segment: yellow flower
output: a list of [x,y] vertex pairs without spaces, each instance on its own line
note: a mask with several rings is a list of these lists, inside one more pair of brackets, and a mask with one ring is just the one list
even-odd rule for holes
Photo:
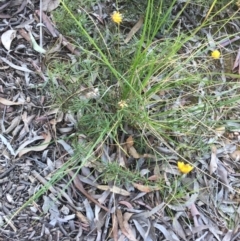
[[122,101],[118,102],[119,107],[121,108],[128,107],[127,103],[125,102],[127,101],[121,100]]
[[219,59],[221,55],[220,51],[216,50],[214,50],[213,52],[212,50],[211,57],[214,59]]
[[184,162],[177,161],[179,162],[177,163],[179,171],[185,174],[189,173],[192,169],[193,171],[193,166],[192,166],[189,164],[184,164]]
[[122,16],[123,15],[118,12],[119,11],[114,11],[112,15],[111,14],[112,21],[118,24],[120,24],[121,23],[123,18]]

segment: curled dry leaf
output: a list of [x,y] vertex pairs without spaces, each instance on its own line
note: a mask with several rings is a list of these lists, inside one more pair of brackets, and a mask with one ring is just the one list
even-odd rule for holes
[[16,30],[9,30],[5,32],[4,32],[1,37],[1,41],[4,47],[5,47],[9,52],[10,48],[12,41],[16,36]]
[[209,167],[209,171],[211,175],[213,173],[217,170],[218,166],[218,159],[216,155],[217,150],[215,146],[212,147],[211,159]]
[[20,153],[18,153],[19,157],[20,157],[27,153],[31,151],[42,151],[46,149],[50,142],[52,137],[51,136],[50,132],[46,133],[48,134],[43,134],[43,136],[45,140],[39,145],[27,148],[25,148],[18,152]]

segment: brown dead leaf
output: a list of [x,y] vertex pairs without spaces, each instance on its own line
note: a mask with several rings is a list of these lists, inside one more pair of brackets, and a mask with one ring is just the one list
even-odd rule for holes
[[151,181],[155,181],[159,180],[159,176],[155,175],[153,175],[147,178],[149,179],[147,180]]
[[84,216],[81,212],[77,211],[76,214],[77,218],[83,223],[84,223],[89,226],[89,219],[88,221],[87,217]]
[[140,184],[134,183],[133,182],[133,186],[138,189],[138,190],[142,192],[146,192],[146,193],[158,190],[160,190],[160,187],[154,186],[145,186]]
[[112,214],[112,232],[114,241],[118,241],[118,222],[117,218],[115,214]]
[[20,157],[27,153],[31,151],[42,151],[46,149],[49,144],[51,140],[51,135],[49,131],[47,134],[42,134],[45,140],[40,145],[34,146],[27,148],[22,149],[18,154],[19,156]]
[[125,205],[127,208],[132,209],[133,209],[133,208],[132,204],[126,201],[119,201],[119,204]]
[[22,105],[25,103],[23,102],[16,102],[10,101],[1,97],[0,98],[0,103],[1,103],[8,106],[11,105]]
[[133,146],[134,145],[134,141],[132,136],[129,136],[126,141],[127,148],[129,148]]
[[140,19],[138,21],[133,27],[128,34],[125,40],[124,41],[125,44],[129,42],[137,31],[140,29],[143,24],[143,17],[140,17]]
[[127,236],[127,232],[123,224],[123,218],[122,213],[120,209],[117,209],[117,213],[116,211],[117,215],[117,220],[120,228],[122,232],[125,236]]
[[138,153],[134,147],[133,146],[129,148],[128,151],[130,155],[136,159],[140,158],[142,156],[139,154]]

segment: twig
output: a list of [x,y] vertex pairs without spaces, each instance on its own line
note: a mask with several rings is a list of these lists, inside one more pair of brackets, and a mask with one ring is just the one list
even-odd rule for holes
[[[40,36],[39,43],[41,49],[43,46],[43,41],[42,26],[42,0],[40,0],[39,6],[40,10],[39,18],[41,19],[39,19],[40,25],[40,29],[38,30],[40,31],[39,34],[40,32],[39,36],[40,34],[39,38]],[[41,63],[41,59],[42,55],[40,55],[40,61]]]

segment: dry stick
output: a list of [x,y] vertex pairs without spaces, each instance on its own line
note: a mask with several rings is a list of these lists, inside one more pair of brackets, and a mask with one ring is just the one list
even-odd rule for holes
[[91,201],[106,211],[109,212],[109,209],[106,207],[102,205],[89,194],[84,188],[82,184],[78,178],[73,172],[74,171],[69,171],[69,175],[73,178],[73,181],[77,189],[83,194]]
[[[40,20],[39,18],[40,25],[39,34],[40,38],[40,42],[39,42],[41,49],[43,46],[43,41],[42,26],[42,0],[40,0],[39,6],[40,10],[40,16],[39,14]],[[40,63],[42,60],[42,53],[40,56]]]

